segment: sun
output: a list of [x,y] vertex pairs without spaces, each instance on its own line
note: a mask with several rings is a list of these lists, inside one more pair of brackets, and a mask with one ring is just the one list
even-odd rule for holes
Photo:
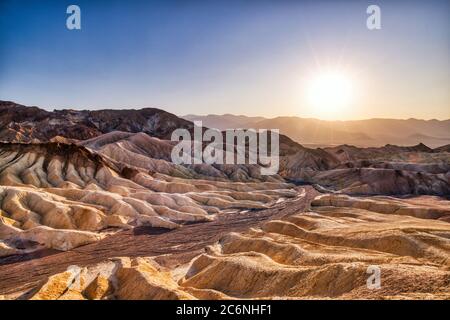
[[352,82],[349,76],[339,72],[327,72],[319,74],[308,81],[307,97],[310,107],[314,109],[314,113],[319,115],[323,118],[340,118],[344,112],[348,109],[352,101],[353,93],[353,89]]

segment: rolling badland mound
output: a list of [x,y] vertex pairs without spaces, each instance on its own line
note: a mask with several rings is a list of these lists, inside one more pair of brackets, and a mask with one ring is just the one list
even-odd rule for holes
[[[402,298],[436,299],[449,297],[449,202],[445,199],[450,193],[450,154],[446,147],[432,149],[423,144],[406,147],[387,144],[381,147],[361,148],[345,144],[326,148],[309,149],[282,135],[280,139],[280,171],[276,176],[261,176],[258,165],[177,165],[171,162],[170,154],[175,143],[168,139],[175,128],[193,129],[192,123],[158,109],[81,111],[68,110],[49,112],[35,107],[29,108],[9,102],[0,102],[0,140],[8,141],[0,144],[0,292],[8,298],[35,299],[226,299],[246,298],[341,299]],[[378,265],[382,271],[382,289],[370,290],[366,285],[368,265]],[[78,272],[80,286],[72,287],[74,272]],[[79,267],[64,271],[70,265]]]
[[[50,276],[21,295],[21,299],[240,299],[270,299],[274,298],[295,299],[446,299],[450,298],[449,283],[449,240],[450,231],[448,202],[428,197],[412,200],[387,197],[359,198],[331,195],[321,195],[312,202],[310,210],[291,213],[279,219],[272,219],[246,231],[226,234],[188,262],[180,262],[183,251],[160,256],[131,258],[125,257],[114,257],[86,266],[81,266]],[[381,285],[376,289],[368,287],[367,283],[369,267],[380,269]],[[77,286],[69,285],[76,276],[79,280]]]
[[138,226],[146,226],[170,229],[177,228],[186,223],[210,221],[223,210],[249,210],[266,208],[281,198],[296,196],[296,191],[289,190],[290,185],[282,181],[251,183],[233,183],[229,181],[209,181],[197,179],[194,185],[190,179],[178,178],[155,172],[141,171],[126,167],[117,168],[113,162],[81,146],[54,143],[38,144],[18,144],[2,143],[0,149],[0,256],[30,251],[44,247],[62,250],[69,250],[80,245],[97,241],[115,230],[126,229]]
[[[175,143],[167,139],[175,128],[193,129],[193,123],[158,109],[81,111],[67,110],[48,112],[35,107],[27,107],[8,102],[0,102],[0,121],[3,126],[0,136],[10,141],[18,141],[32,142],[38,140],[74,143],[85,146],[121,168],[130,166],[135,168],[183,178],[241,181],[280,181],[284,178],[297,183],[313,183],[332,191],[353,194],[424,194],[449,195],[449,180],[450,156],[445,147],[432,149],[421,143],[411,147],[405,147],[388,144],[382,147],[361,148],[345,145],[321,149],[307,148],[280,134],[280,162],[279,175],[271,176],[261,176],[259,165],[176,165],[171,162],[170,153]],[[446,122],[432,121],[426,125],[411,119],[418,128],[428,128],[436,123],[438,132],[445,130]],[[381,129],[383,122],[369,122],[369,127]],[[234,121],[238,121],[237,117],[230,117]],[[397,123],[393,120],[386,123]]]

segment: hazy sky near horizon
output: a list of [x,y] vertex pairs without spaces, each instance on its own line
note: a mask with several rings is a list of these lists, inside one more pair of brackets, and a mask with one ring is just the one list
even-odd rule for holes
[[[415,1],[390,0],[386,1],[295,1],[291,0],[203,1],[128,1],[62,0],[23,1],[0,0],[0,100],[12,100],[22,104],[39,106],[49,110],[65,108],[84,109],[157,107],[179,115],[192,114],[241,114],[271,117],[284,115],[330,119],[399,118],[450,119],[450,2],[445,0]],[[314,78],[328,69],[335,70],[351,79],[352,89],[349,105],[333,115],[309,105],[306,89]],[[67,30],[66,25],[66,7],[75,3],[81,7],[81,30]],[[366,7],[375,3],[381,7],[381,30],[367,30],[366,25]]]

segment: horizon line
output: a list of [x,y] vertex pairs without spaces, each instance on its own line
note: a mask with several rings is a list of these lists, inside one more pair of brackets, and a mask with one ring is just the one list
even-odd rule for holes
[[[172,114],[180,118],[183,118],[191,116],[201,117],[214,116],[227,116],[244,117],[253,118],[257,117],[262,118],[265,120],[273,120],[279,118],[294,118],[308,120],[316,120],[326,122],[347,122],[358,121],[381,120],[401,120],[406,121],[410,120],[425,121],[439,121],[441,122],[450,121],[450,118],[430,118],[428,119],[411,117],[407,118],[383,117],[375,117],[352,119],[337,119],[333,120],[327,119],[322,119],[314,117],[295,115],[278,115],[273,117],[260,115],[233,114],[231,113],[193,114],[179,115],[160,107],[101,107],[98,109],[91,109],[84,107],[79,108],[67,107],[53,107],[49,108],[36,105],[27,105],[8,99],[6,100],[0,99],[0,102],[7,102],[27,107],[36,107],[49,112],[69,110],[78,111],[91,111],[114,110],[140,110],[149,108],[161,110]],[[53,110],[49,109],[53,108]]]

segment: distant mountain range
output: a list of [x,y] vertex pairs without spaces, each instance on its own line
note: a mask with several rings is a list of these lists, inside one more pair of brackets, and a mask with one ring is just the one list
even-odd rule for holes
[[201,120],[204,126],[222,130],[234,128],[277,129],[297,142],[309,147],[322,147],[347,144],[363,147],[374,147],[392,144],[407,146],[423,143],[428,146],[434,148],[450,144],[450,120],[427,120],[409,119],[405,120],[391,119],[375,119],[344,121],[328,121],[316,119],[295,117],[278,117],[269,119],[262,117],[251,117],[227,114],[223,115],[211,115],[206,116],[188,115],[182,118],[191,121]]
[[404,146],[410,146],[422,143],[432,148],[436,148],[450,144],[450,120],[425,120],[409,119],[405,120],[389,119],[375,119],[348,121],[328,121],[308,118],[290,117],[278,117],[270,119],[262,117],[251,117],[232,114],[199,116],[195,115],[188,115],[181,118],[175,115],[156,108],[146,108],[138,110],[56,110],[51,112],[35,107],[24,106],[10,101],[0,101],[0,141],[14,141],[18,142],[47,141],[57,136],[61,136],[71,139],[83,140],[95,137],[112,131],[143,132],[159,138],[168,139],[175,128],[183,128],[192,130],[194,126],[191,121],[201,120],[204,127],[215,128],[222,130],[233,128],[278,129],[282,134],[307,147],[329,147],[346,144],[362,147],[376,147],[392,144]]

